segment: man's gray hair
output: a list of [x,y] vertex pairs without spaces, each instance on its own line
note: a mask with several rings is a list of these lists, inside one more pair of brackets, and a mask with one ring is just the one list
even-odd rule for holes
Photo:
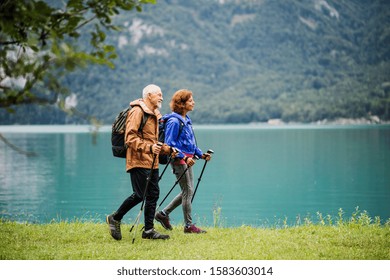
[[148,95],[148,94],[152,93],[150,94],[156,94],[161,93],[161,88],[156,85],[152,84],[150,84],[146,86],[143,90],[143,98],[146,99]]

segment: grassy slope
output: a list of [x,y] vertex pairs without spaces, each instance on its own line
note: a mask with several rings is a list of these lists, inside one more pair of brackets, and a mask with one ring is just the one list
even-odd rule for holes
[[[140,260],[190,260],[212,259],[227,260],[256,260],[260,259],[271,260],[339,260],[343,259],[362,260],[390,260],[390,226],[348,224],[335,226],[323,225],[305,225],[280,229],[271,229],[246,227],[232,228],[207,228],[208,233],[200,235],[187,235],[182,232],[182,227],[176,226],[170,234],[172,239],[164,241],[141,240],[141,233],[137,234],[135,243],[132,244],[133,233],[129,233],[130,225],[122,225],[123,241],[115,241],[109,235],[107,225],[98,223],[62,222],[42,225],[34,224],[21,224],[13,222],[0,221],[0,259],[25,259],[29,260],[42,259],[79,260],[83,259],[96,260],[100,259],[109,260],[119,259]],[[158,227],[157,231],[166,232],[162,228]]]

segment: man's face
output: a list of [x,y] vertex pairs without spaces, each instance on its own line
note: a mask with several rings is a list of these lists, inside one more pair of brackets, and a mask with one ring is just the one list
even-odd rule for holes
[[154,106],[156,108],[161,109],[163,100],[163,95],[160,91],[159,93],[153,93],[149,94],[150,101],[153,107]]

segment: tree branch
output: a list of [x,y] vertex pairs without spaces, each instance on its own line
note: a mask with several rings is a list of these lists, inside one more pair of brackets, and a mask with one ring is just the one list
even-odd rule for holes
[[21,149],[15,145],[13,144],[0,133],[0,140],[4,142],[5,144],[14,150],[21,154],[23,154],[27,156],[36,156],[38,155],[34,152],[25,151]]
[[16,41],[17,40],[13,41],[2,41],[4,42],[0,41],[0,45],[16,45],[21,43],[21,41]]
[[76,27],[75,26],[75,30],[77,30],[90,22],[97,18],[96,14],[95,16],[94,16],[91,18],[85,21]]

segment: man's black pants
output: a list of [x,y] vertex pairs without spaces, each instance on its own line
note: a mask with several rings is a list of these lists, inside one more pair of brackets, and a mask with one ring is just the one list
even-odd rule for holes
[[[133,194],[126,199],[118,209],[113,217],[114,219],[118,221],[122,220],[123,216],[135,206],[140,203],[143,199],[147,182],[147,178],[151,170],[143,168],[134,168],[130,170],[130,178],[133,190]],[[155,168],[152,172],[151,179],[148,186],[145,198],[144,211],[145,230],[153,229],[154,225],[154,217],[158,199],[159,199],[159,185],[158,187],[159,170]]]

